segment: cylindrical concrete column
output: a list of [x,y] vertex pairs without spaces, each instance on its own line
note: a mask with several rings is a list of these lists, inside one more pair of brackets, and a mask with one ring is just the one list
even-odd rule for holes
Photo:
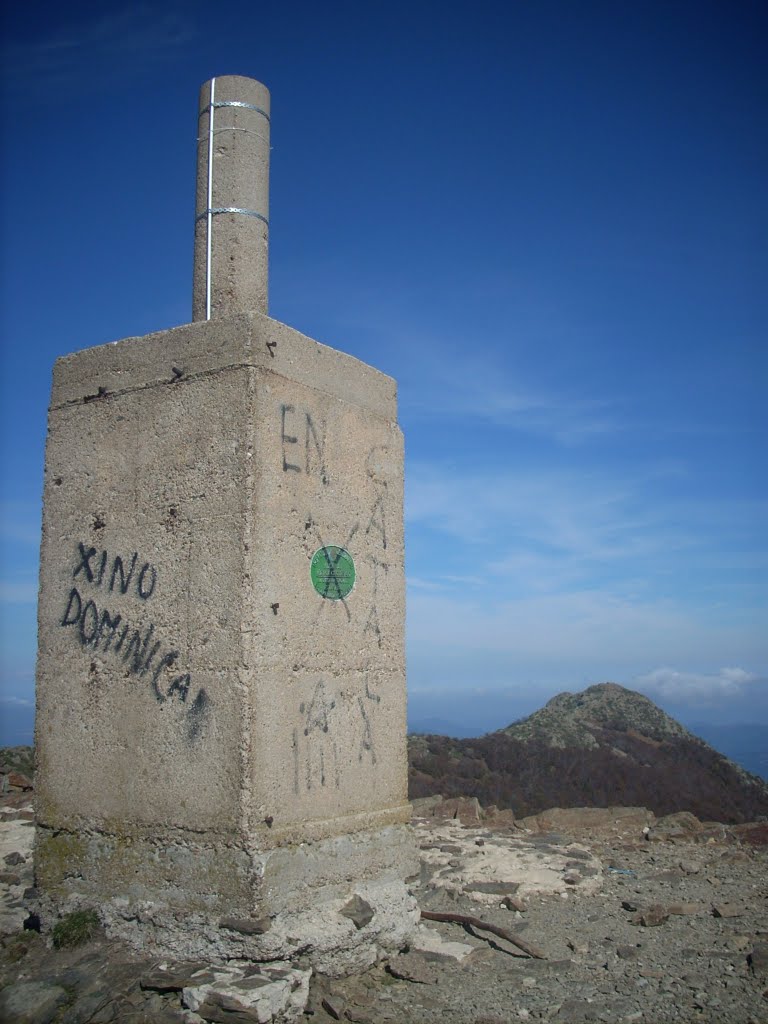
[[266,314],[268,305],[268,248],[270,121],[270,95],[268,89],[256,80],[239,76],[221,76],[204,83],[200,91],[193,291],[193,320],[202,320],[224,317],[252,309]]

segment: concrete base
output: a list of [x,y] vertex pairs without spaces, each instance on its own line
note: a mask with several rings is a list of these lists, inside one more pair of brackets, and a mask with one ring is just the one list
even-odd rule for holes
[[184,959],[272,961],[297,958],[321,973],[338,976],[364,969],[385,954],[403,948],[418,925],[419,911],[403,880],[418,873],[418,859],[409,827],[398,825],[263,851],[234,841],[214,847],[180,834],[175,840],[80,831],[69,832],[38,827],[36,846],[36,876],[42,893],[39,911],[44,922],[81,907],[95,907],[110,936],[121,939],[139,949]]

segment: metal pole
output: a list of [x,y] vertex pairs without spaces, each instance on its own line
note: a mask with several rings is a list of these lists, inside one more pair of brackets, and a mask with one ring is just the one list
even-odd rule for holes
[[206,251],[206,321],[211,319],[211,268],[212,232],[213,150],[215,101],[215,77],[211,79],[209,121],[208,144],[207,203],[207,227],[206,236],[207,240]]

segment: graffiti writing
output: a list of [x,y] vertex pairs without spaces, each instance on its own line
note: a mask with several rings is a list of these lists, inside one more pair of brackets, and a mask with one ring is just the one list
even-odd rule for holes
[[366,678],[364,695],[358,695],[357,700],[362,722],[362,733],[358,748],[358,761],[362,762],[365,756],[369,756],[373,766],[377,763],[377,757],[372,729],[368,703],[379,704],[381,700],[381,696],[371,691],[368,679]]
[[95,548],[80,542],[78,546],[78,561],[72,574],[74,579],[82,574],[84,580],[100,587],[103,583],[110,592],[115,591],[116,584],[118,592],[125,596],[132,588],[141,600],[146,601],[153,596],[157,581],[157,573],[155,567],[148,562],[144,562],[137,570],[138,553],[134,552],[129,560],[116,555],[110,559],[107,549],[100,552]]
[[126,675],[147,680],[152,694],[159,703],[177,702],[186,708],[185,725],[188,740],[195,741],[202,733],[211,702],[204,688],[199,689],[193,699],[189,700],[192,683],[189,671],[180,671],[180,651],[157,635],[155,624],[128,620],[122,611],[100,605],[83,590],[89,584],[119,595],[134,594],[143,602],[148,601],[154,593],[158,578],[156,568],[148,562],[139,563],[138,553],[134,552],[129,560],[117,555],[110,558],[108,552],[78,543],[78,560],[71,576],[79,581],[70,589],[60,623],[61,627],[69,630],[83,648],[92,652],[108,653],[125,667]]
[[311,698],[299,704],[302,725],[292,730],[291,745],[293,760],[293,792],[298,795],[303,787],[307,791],[332,785],[340,789],[342,773],[351,769],[351,763],[339,754],[339,742],[333,732],[339,733],[340,725],[344,735],[340,744],[356,754],[359,765],[367,760],[374,767],[378,760],[374,734],[374,709],[381,701],[381,696],[373,690],[367,677],[362,693],[333,693],[322,679],[315,683]]
[[[336,700],[327,693],[325,684],[321,679],[315,686],[311,699],[300,704],[299,709],[304,721],[303,736],[309,738],[316,734],[307,748],[304,759],[304,785],[308,791],[317,785],[324,788],[330,779],[336,788],[340,788],[340,769],[337,744],[335,739],[329,735],[331,727],[331,716],[337,706]],[[294,792],[299,793],[299,748],[300,738],[297,730],[293,730],[294,777]]]
[[302,702],[300,706],[300,712],[305,718],[304,736],[309,736],[311,732],[320,729],[327,734],[329,730],[329,715],[336,706],[336,701],[329,698],[326,693],[324,684],[321,680],[316,685],[311,701],[307,704]]
[[[310,413],[306,410],[301,417],[293,405],[283,404],[281,408],[281,438],[283,471],[302,473],[319,476],[323,484],[329,483],[324,454],[324,442]],[[303,460],[300,454],[300,446],[295,450],[289,446],[300,445],[298,433],[294,434],[288,433],[288,428],[295,431],[301,430],[290,422],[294,417],[304,424],[303,435]],[[289,461],[298,458],[299,462]]]
[[379,493],[374,503],[366,530],[366,535],[370,534],[372,530],[380,535],[382,547],[387,549],[387,538],[385,517],[384,504],[385,493]]
[[155,623],[137,628],[133,626],[119,613],[98,607],[92,599],[86,600],[74,586],[70,591],[60,626],[74,628],[73,633],[84,648],[105,653],[109,652],[123,663],[130,674],[149,678],[152,690],[159,703],[174,697],[186,703],[191,682],[189,673],[174,674],[166,685],[161,685],[161,677],[176,665],[180,651],[172,649],[160,653],[164,646],[161,640],[155,639]]
[[381,561],[375,556],[372,561],[373,566],[372,597],[371,605],[369,611],[363,630],[364,634],[369,632],[373,634],[376,640],[378,647],[382,648],[382,636],[379,619],[378,608],[379,578],[380,572],[387,573],[389,569],[389,564]]
[[[378,647],[382,648],[382,635],[379,618],[378,604],[380,581],[380,574],[386,575],[389,570],[389,563],[374,555],[372,559],[373,566],[372,593],[371,603],[363,629],[364,634],[371,633],[375,638]],[[387,551],[387,534],[385,512],[386,482],[379,491],[374,502],[366,529],[366,535],[378,536],[382,550]]]

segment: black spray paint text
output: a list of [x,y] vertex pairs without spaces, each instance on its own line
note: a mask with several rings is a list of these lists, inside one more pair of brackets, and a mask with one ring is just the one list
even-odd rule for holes
[[[302,414],[298,413],[293,405],[283,404],[281,408],[281,430],[282,464],[283,472],[293,472],[319,476],[323,484],[328,484],[329,480],[324,457],[324,442],[321,438],[323,433],[322,428],[319,434],[311,414],[307,411]],[[299,436],[288,432],[288,429],[301,432],[301,426],[294,424],[296,419],[300,425],[303,420],[303,459],[300,453],[301,447]],[[295,451],[291,445],[299,446]],[[298,463],[290,460],[299,459]]]
[[116,555],[111,558],[106,550],[99,552],[96,548],[80,542],[78,546],[78,561],[73,572],[73,578],[81,577],[85,581],[99,587],[103,585],[111,592],[116,591],[124,595],[132,591],[143,601],[149,600],[153,595],[157,581],[157,572],[154,566],[146,561],[139,565],[139,555],[135,551],[129,559]]
[[84,649],[109,654],[123,664],[126,675],[148,680],[151,691],[158,702],[174,701],[184,706],[184,727],[187,740],[192,744],[201,735],[211,710],[211,702],[204,688],[200,687],[193,700],[189,699],[192,684],[190,672],[179,672],[180,652],[157,637],[154,623],[130,623],[122,613],[110,608],[100,607],[81,590],[89,584],[117,595],[134,595],[143,603],[149,601],[155,591],[158,576],[155,567],[147,561],[140,562],[137,551],[127,558],[96,549],[81,542],[78,546],[77,562],[72,574],[78,585],[71,588],[60,624],[64,628],[70,630]]
[[[100,610],[92,599],[86,601],[75,586],[70,591],[65,611],[60,624],[64,627],[76,627],[75,634],[83,647],[102,652],[110,652],[122,661],[130,673],[141,678],[149,676],[152,689],[157,700],[161,703],[170,698],[176,698],[186,703],[191,682],[189,673],[174,674],[168,683],[167,677],[178,661],[180,651],[165,649],[164,653],[160,653],[164,646],[161,640],[156,639],[154,624],[133,629],[121,614],[104,609]],[[165,681],[161,687],[161,678],[165,671]]]

